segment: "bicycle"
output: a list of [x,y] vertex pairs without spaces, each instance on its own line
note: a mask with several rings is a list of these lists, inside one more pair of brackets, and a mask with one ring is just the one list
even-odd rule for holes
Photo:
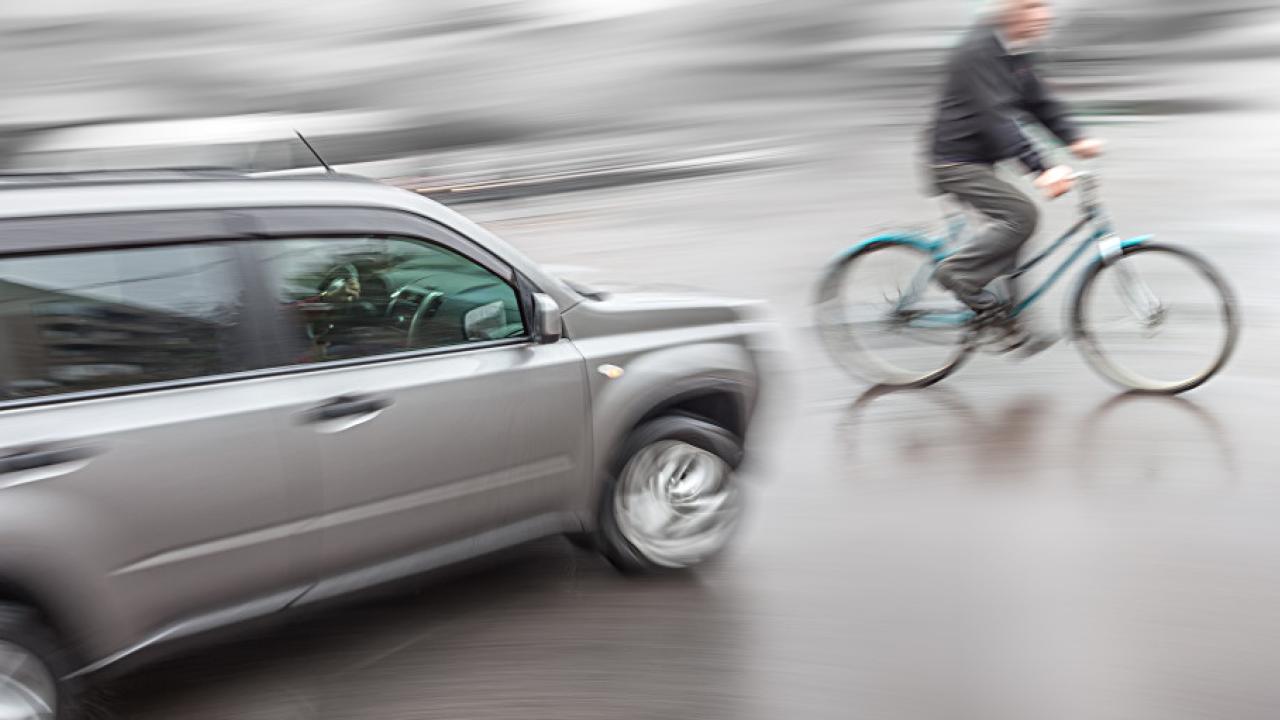
[[[890,387],[924,387],[953,374],[977,349],[992,346],[995,332],[1038,302],[1092,248],[1096,253],[1078,277],[1070,304],[1069,338],[1075,341],[1091,368],[1127,390],[1175,395],[1200,386],[1226,365],[1240,335],[1234,295],[1221,274],[1200,255],[1180,247],[1155,242],[1150,235],[1124,239],[1116,235],[1101,202],[1097,175],[1084,171],[1073,176],[1080,201],[1080,219],[1055,242],[1014,270],[1010,278],[1024,276],[1084,231],[1084,238],[1043,282],[1000,313],[976,315],[935,282],[934,268],[962,242],[968,225],[962,212],[948,216],[944,235],[935,237],[921,232],[891,232],[866,239],[840,254],[824,273],[817,298],[817,324],[827,349],[841,366],[855,376]],[[852,302],[852,293],[871,291],[865,306]],[[889,347],[873,350],[869,343],[883,336],[891,340]]]

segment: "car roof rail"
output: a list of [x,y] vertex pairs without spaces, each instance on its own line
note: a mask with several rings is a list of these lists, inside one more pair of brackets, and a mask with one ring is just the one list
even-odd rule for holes
[[179,168],[160,168],[81,170],[50,172],[7,172],[0,169],[0,188],[58,185],[155,182],[240,179],[248,177],[247,173],[233,168],[215,167],[183,167]]
[[281,173],[248,171],[229,168],[201,167],[197,168],[181,168],[8,173],[0,170],[0,191],[39,188],[52,188],[80,186],[156,184],[179,182],[250,181],[266,182],[296,180],[342,182],[359,182],[377,185],[386,185],[381,180],[368,176],[341,172]]

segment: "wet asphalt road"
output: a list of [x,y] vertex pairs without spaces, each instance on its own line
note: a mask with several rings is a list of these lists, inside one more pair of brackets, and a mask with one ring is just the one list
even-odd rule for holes
[[[717,564],[687,576],[638,581],[617,576],[604,562],[559,540],[541,542],[430,581],[403,595],[366,601],[144,670],[112,686],[106,703],[122,718],[156,718],[520,718],[838,718],[982,720],[1270,719],[1280,715],[1280,472],[1275,436],[1280,255],[1270,158],[1280,157],[1274,108],[1255,107],[1096,128],[1112,142],[1103,189],[1121,229],[1197,246],[1230,274],[1241,300],[1245,332],[1236,358],[1223,375],[1182,399],[1123,397],[1089,372],[1069,344],[1023,364],[985,355],[934,389],[882,394],[844,376],[817,350],[806,305],[824,260],[873,227],[937,214],[915,189],[913,126],[842,132],[834,121],[794,148],[796,164],[776,171],[486,204],[465,208],[545,263],[573,266],[586,278],[621,278],[638,285],[692,287],[768,300],[777,320],[780,355],[753,439],[753,512],[737,546]],[[1196,82],[1225,91],[1275,70],[1272,66],[1208,66]],[[1045,226],[1064,227],[1072,207],[1059,203]]]

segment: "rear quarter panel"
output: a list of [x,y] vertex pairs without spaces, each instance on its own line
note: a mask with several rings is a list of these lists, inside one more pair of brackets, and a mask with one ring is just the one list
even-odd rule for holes
[[74,499],[43,491],[39,483],[5,489],[6,501],[0,504],[0,585],[19,594],[14,600],[34,602],[52,624],[80,662],[88,662],[132,640],[134,628],[122,620],[129,615],[114,604],[114,596],[93,559],[85,551],[112,534],[99,513]]

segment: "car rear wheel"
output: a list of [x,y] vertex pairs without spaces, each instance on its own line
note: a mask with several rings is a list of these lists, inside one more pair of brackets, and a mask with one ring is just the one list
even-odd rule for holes
[[53,633],[39,621],[37,614],[22,606],[0,603],[0,720],[68,720],[75,717],[69,691],[59,678],[67,669],[60,660],[59,646]]
[[629,572],[652,572],[690,568],[712,558],[724,549],[738,525],[743,507],[742,493],[734,474],[742,455],[740,443],[730,432],[704,420],[682,416],[667,416],[642,425],[628,438],[602,498],[597,544],[608,559],[621,570]]

